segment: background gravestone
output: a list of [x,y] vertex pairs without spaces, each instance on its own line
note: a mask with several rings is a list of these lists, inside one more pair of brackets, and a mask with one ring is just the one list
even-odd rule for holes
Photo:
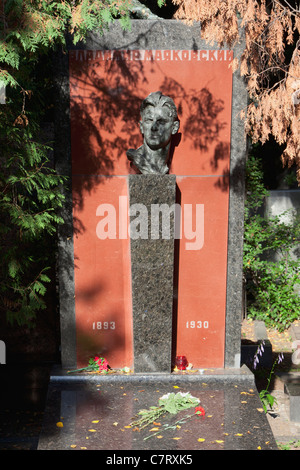
[[[185,355],[194,367],[240,367],[242,284],[242,251],[244,196],[244,166],[246,147],[239,113],[246,106],[246,92],[242,79],[231,71],[230,64],[240,50],[217,50],[200,40],[200,25],[187,26],[174,20],[132,20],[132,31],[124,32],[116,22],[103,36],[92,35],[86,44],[70,48],[69,57],[60,58],[58,79],[60,86],[60,117],[57,121],[57,137],[61,145],[56,149],[57,167],[63,174],[69,174],[72,184],[67,192],[66,221],[60,236],[60,300],[63,367],[86,365],[89,357],[100,354],[106,357],[112,367],[133,367],[134,361],[130,240],[118,232],[121,225],[117,222],[115,238],[99,239],[96,228],[103,219],[98,208],[104,204],[116,210],[116,220],[120,221],[127,209],[129,179],[133,173],[126,158],[126,149],[140,145],[140,133],[138,127],[140,102],[148,93],[159,90],[173,98],[179,111],[180,135],[173,152],[170,174],[176,176],[176,202],[180,203],[186,214],[182,237],[175,245],[172,356]],[[202,208],[200,214],[197,228],[197,208]]]

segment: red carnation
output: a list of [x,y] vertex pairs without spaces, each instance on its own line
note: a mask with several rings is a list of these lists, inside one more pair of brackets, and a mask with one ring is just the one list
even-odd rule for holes
[[108,370],[108,363],[106,359],[101,357],[95,357],[95,359],[94,359],[96,363],[97,363],[99,367],[99,371],[102,370]]
[[199,415],[197,416],[203,416],[204,418],[205,414],[205,411],[203,407],[199,406],[198,405],[195,409],[195,414]]

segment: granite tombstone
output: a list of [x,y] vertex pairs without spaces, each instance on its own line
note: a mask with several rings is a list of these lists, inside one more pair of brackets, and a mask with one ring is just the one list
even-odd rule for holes
[[[60,58],[58,79],[60,86],[56,157],[58,171],[70,175],[71,187],[66,190],[65,225],[61,229],[59,244],[61,343],[63,367],[84,366],[92,355],[104,355],[113,368],[129,367],[136,371],[170,371],[176,355],[185,355],[195,368],[240,367],[240,333],[242,302],[242,252],[245,143],[242,122],[238,116],[246,104],[246,91],[242,78],[232,72],[231,62],[240,53],[241,43],[234,49],[217,49],[200,40],[200,24],[189,26],[175,20],[133,20],[131,31],[123,31],[116,22],[102,35],[92,34],[85,44],[70,46],[69,55]],[[151,232],[151,227],[145,224],[137,208],[146,207],[149,222],[152,208],[163,209],[163,204],[168,205],[169,240],[158,230],[154,239],[143,237]],[[178,120],[170,117],[163,106],[143,109],[140,126],[140,106],[149,95],[159,100],[171,97],[177,108]],[[135,350],[135,334],[148,348]],[[163,129],[162,149],[156,150],[161,125]],[[151,335],[152,327],[160,336]],[[170,329],[172,333],[171,354],[170,347]],[[143,354],[145,360],[138,364]],[[147,324],[138,323],[142,318]]]

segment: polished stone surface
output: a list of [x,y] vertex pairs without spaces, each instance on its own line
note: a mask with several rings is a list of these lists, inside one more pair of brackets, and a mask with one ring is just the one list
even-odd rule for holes
[[[153,217],[155,209],[164,204],[170,209],[175,202],[176,192],[176,175],[129,175],[129,196],[131,216],[130,216],[132,293],[133,325],[134,359],[134,369],[135,373],[144,372],[171,372],[172,334],[173,292],[174,253],[174,213],[166,213],[158,225]],[[137,210],[141,206],[145,213]],[[142,238],[137,238],[138,233],[141,233]],[[157,228],[157,233],[152,231]]]
[[[261,406],[252,375],[242,368],[240,371],[226,370],[209,371],[202,374],[166,374],[93,376],[81,375],[73,376],[61,374],[52,377],[50,384],[43,428],[40,438],[38,450],[104,450],[108,457],[114,455],[111,451],[171,451],[175,455],[186,451],[211,450],[235,450],[278,449],[265,414],[261,410]],[[129,426],[132,420],[141,409],[147,409],[151,406],[156,406],[160,397],[168,392],[187,392],[200,399],[200,405],[205,409],[205,417],[195,416],[193,408],[182,411],[176,415],[161,416],[157,423],[139,431]],[[132,452],[132,456],[140,454]],[[62,427],[56,426],[60,422]]]

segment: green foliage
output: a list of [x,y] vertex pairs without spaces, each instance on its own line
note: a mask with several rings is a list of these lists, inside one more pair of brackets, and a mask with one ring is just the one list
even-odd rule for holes
[[6,314],[9,322],[30,326],[34,324],[37,312],[46,307],[45,297],[48,283],[53,280],[50,273],[55,259],[56,240],[54,236],[58,227],[63,221],[58,214],[64,200],[60,187],[67,180],[56,174],[49,160],[52,145],[43,138],[43,123],[53,107],[52,88],[53,81],[51,51],[59,46],[64,48],[67,34],[71,34],[74,44],[85,37],[89,31],[96,30],[100,32],[117,17],[125,28],[129,26],[129,0],[67,0],[63,1],[33,0],[7,0],[0,6],[0,83],[6,85],[7,104],[0,104],[0,254],[1,258],[0,275],[0,314]]
[[265,321],[266,325],[277,328],[280,332],[287,329],[298,316],[300,305],[300,298],[296,290],[300,283],[299,274],[299,259],[293,257],[291,250],[297,248],[300,238],[300,222],[299,217],[295,216],[291,224],[284,223],[281,217],[266,217],[260,214],[263,209],[264,199],[268,194],[262,183],[263,175],[259,160],[252,156],[248,159],[246,179],[247,191],[245,214],[244,249],[243,265],[244,279],[247,296],[247,313],[249,317]]
[[46,291],[46,285],[51,281],[47,273],[52,263],[51,256],[53,245],[51,237],[56,231],[57,225],[63,222],[56,211],[62,206],[64,199],[59,189],[59,185],[63,183],[64,178],[55,174],[54,170],[50,167],[48,159],[49,147],[35,140],[40,131],[39,127],[21,119],[14,120],[13,103],[9,102],[0,109],[0,145],[1,149],[0,160],[0,251],[1,255],[0,278],[0,309],[5,312],[10,323],[16,322],[20,325],[33,326],[36,312],[46,307],[44,299]]

